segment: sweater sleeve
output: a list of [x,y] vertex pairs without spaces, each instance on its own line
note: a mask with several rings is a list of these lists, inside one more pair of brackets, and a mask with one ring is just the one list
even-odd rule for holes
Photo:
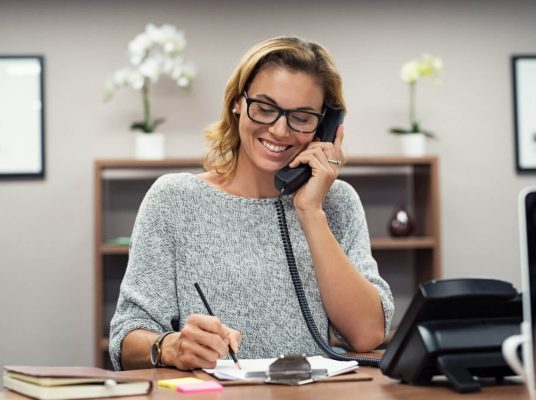
[[109,352],[115,370],[121,370],[121,348],[124,338],[131,332],[137,329],[145,329],[159,333],[164,331],[171,330],[171,317],[178,314],[178,306],[176,288],[175,251],[174,227],[172,225],[173,199],[177,196],[172,194],[172,185],[170,180],[165,176],[158,179],[146,194],[138,212],[131,237],[128,264],[121,286],[116,310],[110,326],[110,333]]
[[[332,208],[333,221],[331,222],[333,231],[339,238],[341,246],[349,259],[352,263],[365,277],[370,282],[375,286],[380,298],[384,315],[384,335],[387,337],[394,312],[394,303],[391,290],[387,282],[380,276],[377,264],[371,253],[371,249],[369,233],[365,213],[360,198],[354,188],[345,182],[337,181],[337,185],[334,187],[332,200],[328,204],[328,209]],[[343,339],[337,331],[335,333],[338,339]]]

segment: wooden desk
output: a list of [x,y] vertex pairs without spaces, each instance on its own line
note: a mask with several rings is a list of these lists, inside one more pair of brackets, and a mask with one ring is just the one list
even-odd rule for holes
[[[137,396],[128,398],[133,400],[154,399],[182,399],[199,400],[214,399],[223,400],[227,399],[268,400],[286,399],[299,400],[331,399],[342,400],[348,399],[385,400],[428,400],[432,399],[443,400],[456,399],[460,400],[489,399],[504,400],[508,399],[529,400],[528,392],[522,384],[506,383],[499,386],[486,386],[478,393],[461,395],[455,392],[450,388],[440,384],[436,387],[419,387],[400,384],[383,376],[378,368],[361,367],[360,372],[374,377],[372,381],[356,382],[331,382],[317,383],[296,387],[272,385],[233,386],[225,387],[222,392],[216,392],[197,394],[182,394],[169,389],[165,389],[155,386],[151,395],[146,397]],[[148,378],[154,380],[191,376],[190,373],[169,369],[151,369],[145,370],[122,372],[128,376]],[[0,392],[0,400],[17,400],[26,398],[9,391]]]

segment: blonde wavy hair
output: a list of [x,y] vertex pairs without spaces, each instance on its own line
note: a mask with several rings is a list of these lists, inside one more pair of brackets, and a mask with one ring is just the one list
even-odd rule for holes
[[240,144],[238,119],[232,112],[234,103],[249,86],[262,67],[267,65],[283,67],[295,72],[303,72],[315,77],[324,89],[324,104],[345,109],[345,104],[342,93],[342,80],[336,68],[330,55],[325,48],[318,44],[295,37],[276,37],[258,43],[245,54],[229,79],[225,90],[223,106],[220,118],[205,129],[205,137],[208,143],[208,150],[203,157],[203,166],[208,171],[212,170],[225,177],[232,175],[236,169]]

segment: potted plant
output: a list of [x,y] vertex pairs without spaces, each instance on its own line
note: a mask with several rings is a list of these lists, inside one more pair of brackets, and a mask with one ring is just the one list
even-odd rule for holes
[[407,62],[403,65],[400,74],[401,79],[408,84],[409,90],[409,128],[403,128],[397,127],[389,129],[391,133],[401,135],[402,141],[402,151],[404,155],[411,156],[420,156],[424,155],[425,151],[426,138],[434,138],[435,136],[431,131],[422,129],[416,115],[416,85],[419,79],[429,77],[433,79],[435,83],[439,83],[443,72],[443,63],[441,59],[427,54],[423,54],[420,59],[414,59]]
[[116,70],[111,78],[107,81],[105,89],[105,100],[111,100],[115,92],[122,87],[128,87],[141,92],[143,108],[143,119],[132,123],[130,127],[136,131],[135,150],[136,158],[145,159],[159,159],[164,158],[164,135],[156,131],[157,127],[164,122],[164,118],[156,118],[152,116],[150,102],[150,93],[151,85],[157,82],[161,74],[169,76],[182,89],[189,89],[195,74],[195,67],[184,59],[183,53],[187,43],[183,32],[177,30],[173,25],[163,25],[159,27],[149,23],[143,32],[137,35],[128,45],[129,66]]

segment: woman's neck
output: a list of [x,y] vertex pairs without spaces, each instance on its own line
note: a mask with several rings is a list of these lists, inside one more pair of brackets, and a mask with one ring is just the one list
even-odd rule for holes
[[211,171],[201,174],[200,177],[212,185],[225,192],[237,196],[251,198],[267,198],[276,197],[279,193],[274,185],[274,178],[275,174],[271,172],[266,172],[253,168],[248,168],[241,164],[239,159],[237,167],[234,173],[227,177],[222,176],[214,171]]
[[260,174],[253,174],[249,171],[238,170],[232,175],[224,180],[222,188],[226,192],[243,197],[256,198],[268,198],[277,196],[278,192],[274,185],[274,174],[262,174],[264,176],[259,176]]
[[264,179],[253,180],[236,173],[228,177],[221,176],[214,171],[210,171],[200,175],[200,177],[213,186],[226,193],[247,198],[268,198],[275,197],[279,194],[273,183],[273,175],[268,180]]
[[236,169],[232,176],[231,175],[227,181],[228,188],[234,191],[239,195],[244,197],[263,198],[275,197],[279,194],[274,185],[274,180],[275,172],[262,170],[257,167],[247,155],[240,151],[238,156]]

